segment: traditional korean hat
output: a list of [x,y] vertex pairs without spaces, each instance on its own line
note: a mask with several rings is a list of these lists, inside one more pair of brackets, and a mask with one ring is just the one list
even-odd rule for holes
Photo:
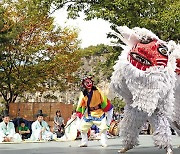
[[37,114],[35,114],[36,117],[41,116],[45,117],[46,116],[48,115],[46,114],[45,114],[41,111],[43,110],[38,110]]
[[9,113],[8,110],[4,110],[2,114],[3,119],[5,117],[9,117]]
[[20,119],[19,124],[24,123],[25,125],[25,121],[22,119]]

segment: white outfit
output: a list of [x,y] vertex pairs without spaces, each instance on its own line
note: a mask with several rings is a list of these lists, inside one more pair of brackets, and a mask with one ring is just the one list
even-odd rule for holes
[[77,138],[77,134],[80,126],[80,121],[82,121],[78,118],[80,117],[75,117],[77,118],[72,118],[69,120],[67,122],[65,129],[65,133],[62,137],[57,140],[61,141],[72,141],[76,139]]
[[44,127],[45,129],[45,130],[42,134],[42,139],[45,140],[51,140],[53,138],[53,134],[54,133],[50,132],[50,129],[47,123],[46,121],[45,123],[44,119],[41,123],[40,125],[40,123],[37,119],[34,123],[33,121],[31,128],[32,126],[32,133],[30,139],[31,140],[36,141],[40,139],[40,132]]
[[[132,43],[139,41],[139,38],[132,40],[137,36],[130,29],[126,28],[124,32],[123,27],[120,29],[122,36],[122,41],[128,46],[122,46],[124,49],[119,59],[114,67],[114,71],[111,78],[111,87],[119,96],[123,97],[126,103],[125,109],[124,116],[120,124],[120,136],[123,137],[123,145],[126,149],[130,149],[137,145],[138,145],[138,137],[141,130],[143,123],[149,120],[153,128],[154,132],[154,136],[153,136],[155,144],[161,148],[171,149],[171,134],[170,127],[169,123],[167,119],[173,111],[173,102],[174,100],[173,89],[175,85],[175,73],[173,69],[176,63],[168,63],[167,67],[153,66],[149,68],[144,71],[140,70],[132,65],[128,60],[128,56],[129,52],[135,44]],[[154,34],[147,30],[149,34],[148,36],[154,38]],[[142,32],[139,27],[140,33],[146,36],[146,33]],[[131,32],[128,35],[128,29]]]
[[87,122],[84,120],[81,121],[81,135],[82,139],[81,142],[82,145],[88,145],[88,138],[87,133],[90,127],[94,124],[99,128],[101,136],[100,141],[101,145],[103,146],[107,146],[107,120],[105,116],[101,121],[93,121]]
[[[180,75],[176,75],[176,80],[177,78],[176,82],[175,91],[175,95],[174,108],[174,112],[171,123],[173,125],[171,125],[178,135],[180,136],[180,128],[177,128],[180,127],[180,97],[179,93],[180,95]],[[173,122],[176,122],[177,124],[178,125],[179,125],[178,127],[175,125],[174,124]]]
[[[151,78],[155,77],[155,75],[151,77],[151,73],[149,73],[150,78],[143,80],[147,74],[139,73],[135,74],[134,72],[140,70],[133,68],[131,64],[129,64],[123,69],[130,72],[125,72],[120,75],[116,76],[115,72],[111,82],[113,88],[117,93],[123,97],[126,103],[125,109],[124,116],[120,124],[120,135],[124,138],[123,143],[125,147],[133,147],[138,144],[138,140],[139,133],[143,124],[149,119],[154,131],[154,136],[155,144],[162,148],[171,147],[171,133],[168,122],[167,117],[167,113],[172,113],[173,106],[169,100],[173,100],[171,85],[172,84],[168,83],[170,77],[166,71],[162,72],[164,75],[164,79],[161,80],[161,76],[156,76],[159,81],[159,85],[158,82],[151,81]],[[130,74],[134,74],[134,76],[130,76]],[[118,80],[115,79],[118,78]]]
[[16,133],[15,132],[15,128],[13,123],[11,122],[10,122],[6,125],[4,121],[3,120],[0,124],[0,142],[3,142],[4,141],[4,137],[12,137],[12,141],[15,142],[21,142],[22,140],[20,134]]
[[107,111],[106,115],[107,125],[108,126],[110,126],[111,120],[112,122],[113,112],[113,107],[111,110]]

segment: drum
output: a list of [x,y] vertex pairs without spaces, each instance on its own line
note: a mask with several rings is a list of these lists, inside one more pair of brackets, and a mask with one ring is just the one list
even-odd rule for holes
[[114,122],[111,122],[109,130],[109,132],[111,135],[118,136],[119,134],[119,123],[116,121],[112,121]]

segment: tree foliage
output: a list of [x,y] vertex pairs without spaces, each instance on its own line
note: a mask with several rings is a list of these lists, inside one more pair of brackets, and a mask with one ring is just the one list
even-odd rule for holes
[[[115,63],[115,61],[120,54],[121,52],[121,48],[117,47],[110,46],[102,44],[101,44],[94,46],[90,46],[86,48],[80,50],[81,52],[81,57],[83,57],[85,58],[85,62],[89,61],[88,66],[83,67],[80,69],[83,69],[78,71],[84,76],[89,75],[94,76],[93,79],[97,85],[101,80],[106,81],[110,81],[110,78],[113,71],[113,67]],[[91,67],[91,69],[90,69],[86,67]]]
[[55,8],[55,10],[64,7],[66,4],[68,13],[70,18],[75,18],[79,16],[79,12],[83,11],[86,16],[86,20],[90,20],[94,18],[101,18],[108,21],[112,24],[112,29],[118,26],[126,25],[131,28],[136,27],[144,27],[152,31],[158,35],[161,39],[166,40],[172,39],[173,40],[178,41],[180,37],[180,15],[179,17],[180,11],[180,1],[178,0],[121,0],[59,0],[55,0],[53,1]]
[[114,111],[116,112],[120,112],[123,107],[124,109],[125,104],[124,100],[117,97],[115,97],[112,101],[111,99],[111,103],[112,103],[114,107]]
[[50,88],[48,84],[51,79],[56,86],[56,90],[61,90],[65,89],[68,83],[74,82],[75,78],[72,72],[75,72],[79,66],[79,54],[78,50],[79,46],[79,42],[77,39],[77,33],[75,30],[71,30],[67,28],[62,29],[61,27],[57,27],[53,25],[54,18],[50,17],[49,14],[50,5],[46,1],[36,0],[17,0],[15,1],[7,0],[0,4],[0,75],[0,92],[6,102],[7,107],[10,102],[14,102],[16,98],[25,92],[44,91]]

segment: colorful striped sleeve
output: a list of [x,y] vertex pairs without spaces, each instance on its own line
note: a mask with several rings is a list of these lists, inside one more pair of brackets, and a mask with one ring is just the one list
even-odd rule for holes
[[83,106],[79,107],[81,106],[77,107],[76,112],[79,112],[83,114],[85,111],[85,107],[81,107]]
[[106,112],[110,111],[113,107],[113,106],[108,98],[104,95],[102,95],[103,99],[103,102],[101,104],[101,108],[102,108],[104,112]]
[[83,95],[84,94],[80,93],[79,101],[76,109],[76,112],[81,112],[79,113],[84,114],[85,110],[85,108],[83,99]]

